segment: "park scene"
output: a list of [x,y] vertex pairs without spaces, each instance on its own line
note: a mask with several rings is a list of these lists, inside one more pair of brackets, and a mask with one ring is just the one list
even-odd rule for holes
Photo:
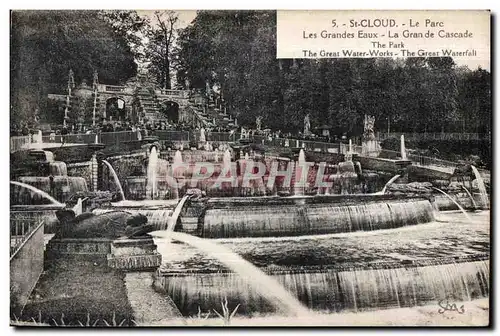
[[100,327],[201,326],[489,326],[492,105],[490,59],[468,65],[453,57],[276,59],[276,11],[208,10],[191,11],[147,10],[18,10],[10,12],[10,321],[13,326]]

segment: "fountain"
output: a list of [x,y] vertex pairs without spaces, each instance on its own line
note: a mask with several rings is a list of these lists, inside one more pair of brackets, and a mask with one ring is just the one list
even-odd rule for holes
[[85,178],[79,177],[68,176],[67,167],[65,163],[61,161],[54,161],[54,156],[52,152],[39,150],[30,150],[27,157],[22,159],[26,160],[22,167],[15,175],[19,175],[16,179],[20,182],[31,185],[51,195],[60,202],[66,202],[71,198],[74,193],[81,192],[87,192],[87,186]]
[[37,133],[33,135],[33,140],[34,146],[33,144],[32,148],[40,150],[43,148],[43,134],[41,130],[37,130],[39,131]]
[[[432,221],[420,226],[410,226],[389,230],[287,237],[288,232],[281,232],[279,237],[218,239],[216,245],[212,241],[175,232],[171,234],[153,232],[159,252],[163,255],[163,263],[155,279],[155,288],[170,296],[184,316],[195,316],[199,309],[203,312],[218,305],[221,297],[226,297],[231,307],[240,304],[237,314],[247,314],[272,312],[283,303],[275,304],[259,290],[276,293],[278,289],[269,290],[268,282],[269,278],[310,309],[333,312],[350,312],[397,307],[410,307],[431,304],[442,299],[465,301],[488,296],[489,253],[488,236],[478,236],[470,240],[470,231],[487,232],[488,222],[460,221],[456,214],[447,214],[447,222]],[[460,246],[442,244],[450,239],[461,239],[465,244]],[[168,245],[164,237],[186,243]],[[196,249],[201,249],[208,256],[201,256]],[[377,213],[374,206],[370,211],[373,215]],[[258,268],[250,270],[247,263]],[[469,253],[462,253],[465,245]],[[422,244],[426,246],[425,250],[419,249]],[[398,214],[399,220],[407,220]],[[258,281],[259,286],[255,286],[253,281]],[[376,208],[383,208],[379,203]]]
[[400,150],[401,160],[407,160],[407,156],[406,152],[405,143],[404,134],[401,135],[400,144]]
[[472,208],[475,210],[479,209],[479,208],[474,199],[472,195],[469,191],[465,186],[466,185],[461,185],[462,189],[464,189],[464,190],[468,196],[471,201]]
[[[46,200],[50,202],[49,205],[62,206],[64,206],[64,204],[58,201],[49,194],[48,193],[33,186],[28,184],[16,181],[10,181],[10,184],[13,185],[18,186],[27,190],[36,195],[40,196],[41,198]],[[33,195],[31,195],[29,199],[33,200]],[[36,204],[36,200],[35,202],[31,203],[32,204]]]
[[396,175],[390,179],[385,185],[380,193],[381,194],[385,194],[386,191],[388,187],[389,186],[397,180],[400,176],[401,175]]
[[205,142],[204,145],[204,150],[207,151],[211,151],[211,146],[209,142]]
[[472,171],[476,178],[477,183],[480,194],[481,201],[482,205],[485,209],[489,209],[489,203],[488,196],[484,181],[482,177],[477,169],[474,165],[469,166],[471,167]]
[[[294,184],[294,195],[299,196],[303,196],[305,192],[305,186],[307,182],[307,177],[308,167],[306,164],[305,153],[303,149],[301,148],[299,152],[298,158],[296,166],[295,175],[296,176]],[[297,178],[297,169],[300,170],[298,181]]]
[[183,161],[182,154],[178,149],[175,153],[173,160],[173,165],[176,166],[182,165]]
[[112,174],[115,185],[117,188],[120,194],[121,200],[126,200],[124,192],[121,184],[116,172],[112,166],[108,161],[104,160],[102,161],[108,168],[110,173]]
[[208,240],[182,233],[176,232],[171,232],[167,231],[156,231],[150,233],[153,237],[170,239],[178,240],[202,251],[207,255],[216,259],[238,275],[244,281],[248,281],[252,287],[261,295],[268,300],[269,304],[273,305],[277,311],[281,311],[293,316],[302,317],[306,317],[310,316],[310,312],[276,280],[268,276],[258,268],[253,265],[230,250]]
[[178,203],[175,208],[173,212],[169,217],[167,223],[166,232],[169,233],[173,232],[177,223],[183,207],[185,203],[191,196],[192,195],[187,194],[183,196],[183,197]]
[[[176,150],[171,167],[163,164],[157,146],[152,146],[147,169],[147,193],[151,200],[125,204],[129,213],[146,215],[149,224],[159,231],[152,234],[163,255],[163,265],[155,277],[155,288],[170,296],[182,313],[188,316],[218,307],[221,298],[226,297],[231,305],[241,304],[238,313],[249,314],[280,310],[288,314],[302,317],[311,315],[310,309],[333,312],[420,306],[446,298],[457,300],[469,300],[489,295],[489,249],[486,224],[475,220],[486,212],[466,215],[466,221],[441,213],[437,223],[432,203],[426,197],[386,194],[386,189],[401,176],[393,176],[378,194],[353,194],[352,185],[364,175],[358,162],[347,156],[346,161],[330,164],[327,176],[341,184],[341,195],[324,195],[306,196],[305,188],[301,184],[292,185],[294,197],[236,197],[206,198],[201,192],[196,199],[188,190],[178,202],[153,201],[161,188],[162,169],[175,178],[190,178],[193,172],[188,168],[183,174],[174,169],[198,160]],[[222,171],[231,171],[231,152],[227,148],[222,155]],[[298,151],[297,168],[308,164],[303,148]],[[463,243],[458,246],[442,244],[447,240],[457,238]],[[244,165],[252,162],[246,151],[240,163]],[[116,173],[108,161],[103,161],[110,171],[117,183]],[[94,214],[103,214],[114,210],[103,208],[94,210]],[[307,180],[306,169],[300,169],[300,181]],[[53,165],[51,169],[61,172],[65,169],[60,165]],[[348,154],[352,154],[352,143],[350,139]],[[383,175],[384,182],[391,176]],[[478,231],[477,238],[470,233]]]
[[441,193],[451,200],[459,209],[461,211],[468,221],[472,221],[472,219],[470,217],[460,204],[448,194],[440,189],[435,187],[433,187],[433,189]]
[[146,198],[149,199],[155,199],[158,194],[158,178],[157,180],[158,158],[159,154],[156,147],[152,147],[150,152],[147,171],[147,175]]
[[229,149],[227,149],[224,151],[223,158],[223,171],[229,171],[231,167],[231,161],[232,157],[231,153]]

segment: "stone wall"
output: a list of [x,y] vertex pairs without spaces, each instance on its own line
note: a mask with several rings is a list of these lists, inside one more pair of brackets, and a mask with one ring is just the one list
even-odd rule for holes
[[43,271],[44,261],[44,226],[43,224],[38,227],[21,248],[10,260],[10,299],[11,315],[20,316],[22,310],[26,304],[30,295]]

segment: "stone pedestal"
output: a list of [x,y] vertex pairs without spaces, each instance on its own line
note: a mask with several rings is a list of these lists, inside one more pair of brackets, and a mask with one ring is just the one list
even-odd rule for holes
[[113,240],[102,238],[76,238],[52,239],[48,244],[46,248],[46,262],[50,262],[63,259],[68,260],[81,260],[99,262],[105,262],[108,267],[118,269],[129,271],[140,271],[153,270],[157,268],[161,265],[161,255],[157,252],[156,247],[152,238],[148,237],[133,239],[121,239]]
[[45,261],[48,262],[64,259],[73,259],[89,261],[104,261],[107,259],[107,255],[111,252],[111,240],[104,238],[89,238],[85,239],[77,238],[70,238],[58,239],[52,238],[46,246]]
[[404,170],[413,163],[412,162],[411,160],[396,160],[395,163],[396,167],[401,170],[403,171]]
[[120,239],[112,241],[110,248],[110,252],[107,256],[108,266],[113,268],[131,271],[138,271],[153,270],[157,268],[161,265],[161,254],[158,253],[156,249],[157,247],[151,237],[144,237],[146,238],[128,239]]
[[[163,295],[155,292],[153,285],[153,272],[161,265],[161,257],[151,236],[134,239],[76,238],[53,239],[47,244],[46,251],[46,272],[51,274],[42,279],[44,283],[37,289],[43,293],[43,299],[49,301],[49,306],[44,302],[34,302],[32,312],[43,311],[43,317],[60,316],[57,306],[70,307],[70,309],[64,308],[65,318],[69,321],[84,321],[78,312],[82,311],[90,315],[93,321],[100,318],[109,321],[116,318],[117,324],[124,320],[125,326],[134,321],[142,326],[146,326],[161,322],[165,318],[181,316],[176,307]],[[37,316],[33,313],[26,316]]]

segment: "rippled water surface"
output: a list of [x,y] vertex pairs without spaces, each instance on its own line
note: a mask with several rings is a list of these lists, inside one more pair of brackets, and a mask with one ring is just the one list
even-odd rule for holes
[[[372,263],[431,259],[445,257],[460,257],[481,254],[489,254],[490,244],[490,215],[489,211],[469,214],[473,221],[467,221],[461,212],[441,212],[435,222],[394,229],[373,231],[310,236],[290,237],[216,239],[212,241],[222,244],[252,263],[260,267],[271,267],[323,266],[327,265],[366,268]],[[170,243],[160,238],[154,238],[163,259],[162,271],[217,271],[225,269],[218,261],[207,257],[196,249],[178,242]]]

